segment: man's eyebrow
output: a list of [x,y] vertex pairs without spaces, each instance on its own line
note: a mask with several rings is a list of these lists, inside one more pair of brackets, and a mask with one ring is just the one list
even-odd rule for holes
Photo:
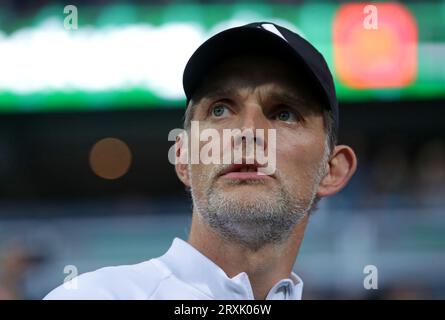
[[[301,96],[288,91],[283,91],[279,90],[265,93],[261,100],[264,102],[277,102],[282,103],[294,108],[302,109],[306,109],[310,107],[308,100]],[[202,94],[202,99],[213,101],[220,99],[227,98],[237,98],[242,100],[242,96],[236,86],[226,86],[222,87],[217,87],[206,92]]]

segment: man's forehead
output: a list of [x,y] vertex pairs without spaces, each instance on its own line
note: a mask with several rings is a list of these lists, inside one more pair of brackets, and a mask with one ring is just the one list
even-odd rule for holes
[[192,99],[196,104],[203,99],[211,99],[227,97],[231,97],[244,98],[253,92],[257,92],[262,95],[262,99],[275,99],[286,97],[287,101],[295,102],[297,101],[302,104],[307,104],[315,101],[318,105],[318,100],[314,94],[315,92],[308,80],[307,72],[293,64],[285,59],[280,60],[276,57],[265,56],[260,54],[256,55],[249,54],[228,58],[216,65],[208,74],[196,92]]
[[299,91],[289,85],[271,82],[254,85],[247,83],[236,83],[226,82],[212,88],[203,93],[203,99],[214,100],[225,98],[235,98],[239,100],[247,99],[250,95],[255,95],[262,100],[290,100],[304,102],[305,98],[301,95]]
[[208,80],[205,86],[199,89],[199,93],[194,100],[196,102],[203,100],[214,100],[227,98],[231,98],[239,100],[244,100],[253,95],[263,101],[268,101],[283,100],[290,103],[295,103],[304,105],[309,103],[314,99],[305,85],[281,78],[276,78],[271,76],[262,78],[257,78],[253,79],[250,74],[242,74],[238,76],[225,77],[220,77],[214,78],[214,81]]

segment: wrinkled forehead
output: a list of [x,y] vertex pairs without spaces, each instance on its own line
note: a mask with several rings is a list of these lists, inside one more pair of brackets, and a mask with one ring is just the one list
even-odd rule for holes
[[278,59],[266,56],[256,55],[244,55],[230,58],[229,58],[214,67],[207,75],[197,90],[193,98],[195,103],[204,98],[211,95],[216,92],[227,91],[235,92],[239,91],[240,95],[244,91],[253,90],[260,87],[265,88],[265,91],[284,92],[293,96],[297,96],[308,102],[316,102],[316,94],[315,90],[307,79],[308,76],[302,67],[301,70],[295,69],[295,63],[292,64],[284,59]]

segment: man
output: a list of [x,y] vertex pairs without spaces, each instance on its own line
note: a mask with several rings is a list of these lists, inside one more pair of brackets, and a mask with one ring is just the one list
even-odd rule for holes
[[[202,132],[211,129],[219,133],[227,129],[237,129],[255,132],[259,129],[276,133],[264,137],[254,135],[254,146],[275,155],[275,170],[270,174],[261,174],[259,160],[247,158],[248,139],[244,136],[216,143],[225,150],[241,145],[244,151],[241,163],[195,163],[176,161],[175,167],[178,177],[191,192],[193,203],[192,224],[188,242],[176,238],[165,255],[136,265],[111,267],[84,274],[77,278],[77,289],[65,289],[62,285],[49,293],[46,299],[301,299],[303,282],[292,270],[310,214],[320,198],[334,194],[344,187],[356,169],[356,156],[350,147],[336,144],[338,124],[338,109],[332,77],[322,55],[305,40],[293,32],[272,23],[254,23],[221,32],[208,40],[196,50],[185,68],[183,82],[187,100],[185,131],[177,140],[176,156],[179,160],[188,150],[189,142]],[[192,121],[199,123],[199,133],[193,133],[190,129]]]

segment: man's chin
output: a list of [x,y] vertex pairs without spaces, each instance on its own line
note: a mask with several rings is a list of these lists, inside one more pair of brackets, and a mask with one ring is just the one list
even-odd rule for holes
[[270,199],[273,192],[270,186],[264,185],[258,185],[245,183],[241,183],[243,184],[231,185],[222,187],[215,190],[219,195],[227,199],[232,202],[235,201],[241,205],[252,206],[257,205],[263,202],[269,203],[274,201],[276,199]]
[[218,192],[231,194],[232,196],[236,196],[242,198],[242,197],[261,196],[266,196],[271,194],[271,192],[274,188],[274,186],[268,183],[263,183],[253,180],[252,181],[246,180],[233,180],[228,183],[224,183],[218,184],[216,189]]

